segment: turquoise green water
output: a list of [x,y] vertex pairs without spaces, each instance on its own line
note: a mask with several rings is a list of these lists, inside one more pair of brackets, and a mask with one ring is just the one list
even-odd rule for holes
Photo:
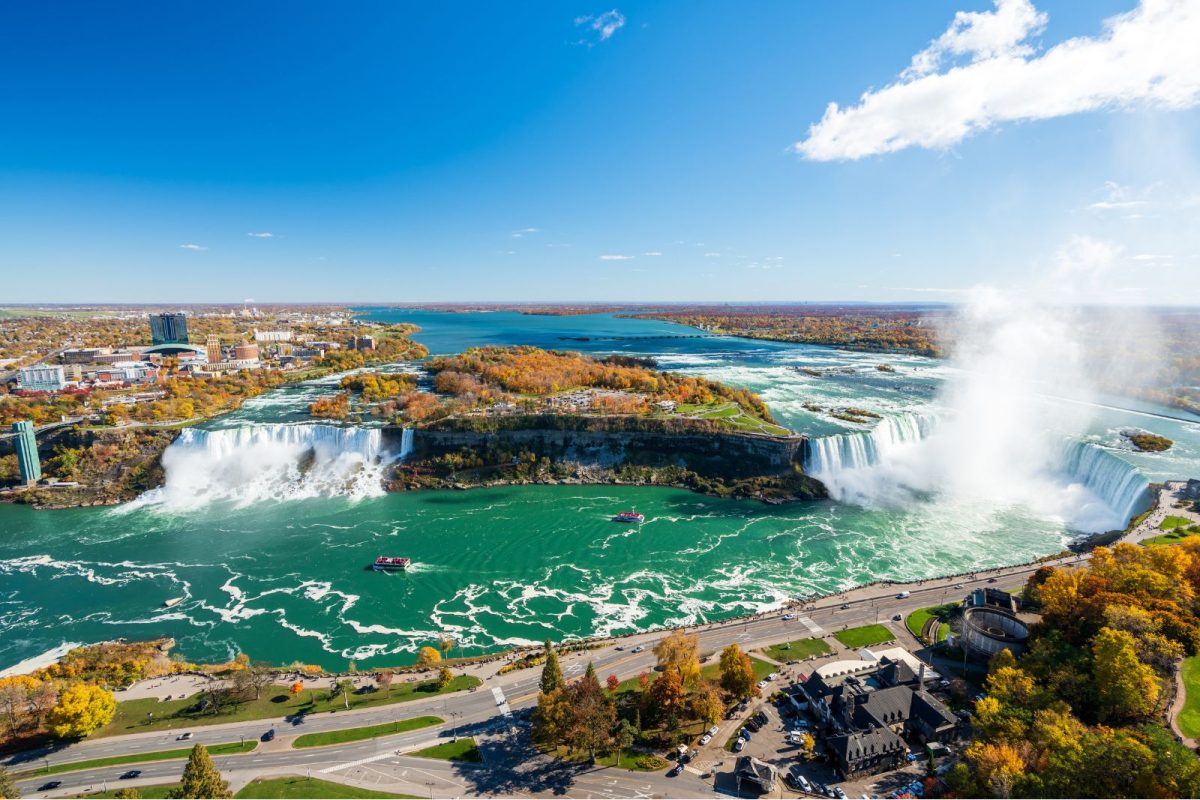
[[[199,480],[203,459],[169,474],[168,491],[127,508],[41,512],[0,505],[0,669],[67,643],[174,636],[184,657],[200,661],[224,659],[241,650],[258,659],[344,668],[351,658],[366,666],[409,662],[416,649],[446,632],[461,640],[466,653],[552,638],[628,632],[649,627],[717,619],[777,606],[791,596],[828,592],[879,579],[912,579],[1016,562],[1059,550],[1070,535],[1057,520],[1020,507],[935,502],[900,511],[871,510],[831,502],[773,507],[746,501],[722,501],[671,489],[554,486],[384,495],[335,454],[324,466],[325,484],[288,473],[289,451],[276,445],[225,452]],[[845,424],[803,408],[805,402],[853,404],[886,413],[928,409],[948,368],[938,362],[733,339],[603,339],[625,333],[649,337],[688,332],[676,325],[609,318],[546,318],[499,314],[462,315],[388,311],[376,318],[416,320],[434,353],[492,343],[649,353],[665,367],[700,373],[760,390],[781,422],[816,435],[844,431]],[[1176,438],[1178,448],[1161,456],[1127,456],[1152,477],[1184,476],[1200,465],[1200,424],[1103,409],[1089,437],[1117,448],[1119,428],[1135,424]],[[298,421],[309,401],[332,386],[330,382],[282,389],[207,427],[224,430]],[[376,574],[363,568],[379,554],[409,556],[416,564],[408,575]],[[609,521],[612,513],[633,507],[647,515],[640,531]],[[830,378],[813,378],[795,370],[800,366],[846,370]],[[884,361],[900,367],[895,375],[874,369]],[[168,611],[160,605],[174,596],[184,600]]]
[[[343,668],[352,657],[369,665],[410,661],[413,650],[447,630],[463,640],[466,652],[563,636],[627,632],[647,626],[710,620],[767,608],[793,595],[830,591],[881,577],[914,578],[1019,560],[1059,547],[1060,533],[1052,526],[1018,515],[948,513],[940,522],[925,515],[884,515],[829,503],[777,508],[750,502],[721,501],[678,490],[548,486],[392,495],[353,503],[343,498],[313,499],[173,515],[150,507],[128,513],[90,509],[47,512],[0,506],[2,597],[0,663],[11,663],[66,642],[173,635],[190,659],[219,659],[243,649],[256,658]],[[408,575],[372,573],[363,569],[378,554],[407,554],[417,565]],[[615,511],[634,506],[648,518],[640,530],[609,521]],[[165,599],[180,596],[185,600],[170,610],[158,608]]]

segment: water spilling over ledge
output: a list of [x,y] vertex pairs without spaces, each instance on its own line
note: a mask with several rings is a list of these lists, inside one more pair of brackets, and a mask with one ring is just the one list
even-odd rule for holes
[[167,478],[164,486],[140,498],[139,503],[183,509],[201,506],[216,501],[231,501],[239,506],[267,500],[283,501],[315,497],[346,496],[354,499],[383,495],[382,478],[386,465],[403,456],[405,446],[411,449],[411,432],[404,432],[399,453],[387,450],[380,428],[344,427],[330,424],[253,424],[215,430],[185,429],[162,456]]
[[[804,470],[824,482],[835,499],[868,507],[899,509],[951,492],[961,476],[954,473],[974,466],[970,459],[953,460],[953,454],[971,445],[953,442],[937,416],[926,414],[906,414],[885,417],[871,429],[811,439],[805,444]],[[1150,502],[1149,482],[1135,466],[1096,444],[1066,438],[1039,453],[1033,447],[1024,463],[990,465],[996,484],[995,498],[1027,503],[1060,516],[1071,529],[1091,533],[1126,527],[1129,519],[1144,510]],[[1000,486],[1006,471],[1014,475],[1013,486]]]

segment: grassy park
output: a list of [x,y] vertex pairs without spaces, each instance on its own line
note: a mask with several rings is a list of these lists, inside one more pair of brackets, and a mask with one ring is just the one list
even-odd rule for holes
[[887,627],[881,624],[871,624],[848,629],[835,634],[835,638],[844,645],[851,648],[860,648],[894,640],[895,636]]
[[937,606],[919,609],[908,615],[905,621],[907,629],[918,639],[925,641],[922,633],[928,620],[935,617],[942,620],[938,626],[934,642],[926,642],[932,644],[943,641],[947,638],[950,628],[946,621],[948,612],[956,608],[958,604],[948,604],[943,606]]
[[1179,728],[1187,736],[1194,739],[1200,737],[1200,656],[1195,656],[1183,660],[1181,672],[1186,694],[1185,704],[1178,717]]
[[299,748],[316,747],[339,744],[401,733],[443,723],[443,719],[436,716],[422,716],[414,718],[369,726],[340,729],[302,735],[295,740],[293,747]]
[[251,782],[235,795],[236,798],[250,798],[266,800],[280,798],[403,798],[416,796],[384,793],[360,788],[340,783],[296,776],[278,778],[259,778]]
[[406,754],[411,756],[452,761],[475,762],[482,762],[482,756],[473,737],[463,737],[455,741],[443,743]]
[[764,650],[765,654],[776,661],[785,662],[792,660],[804,659],[813,656],[820,656],[828,654],[831,650],[830,646],[820,639],[812,638],[806,638],[772,645]]
[[[346,701],[340,693],[331,698],[329,689],[308,689],[292,695],[288,687],[276,685],[265,688],[260,697],[229,706],[216,713],[199,710],[200,694],[177,700],[165,701],[149,698],[119,702],[114,720],[108,725],[93,734],[93,738],[116,735],[234,722],[297,716],[346,710]],[[351,693],[348,698],[349,709],[365,708],[422,699],[479,686],[480,682],[475,676],[457,675],[445,689],[438,690],[436,679],[410,683],[394,683],[390,689],[361,694]]]

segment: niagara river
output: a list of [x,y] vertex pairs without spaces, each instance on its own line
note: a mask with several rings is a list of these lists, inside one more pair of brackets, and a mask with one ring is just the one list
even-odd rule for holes
[[[936,359],[724,337],[677,338],[699,332],[671,323],[596,315],[559,317],[360,308],[372,321],[412,321],[423,328],[415,337],[437,355],[494,343],[651,356],[661,368],[699,375],[758,391],[780,423],[806,436],[805,468],[829,486],[832,500],[778,506],[708,497],[677,489],[622,486],[511,486],[461,491],[384,492],[380,481],[388,465],[405,457],[410,435],[390,451],[375,427],[314,423],[304,411],[314,398],[337,389],[336,377],[290,386],[248,401],[239,411],[185,430],[163,455],[166,483],[125,506],[47,511],[0,505],[0,670],[68,643],[174,637],[181,657],[198,662],[223,661],[239,651],[275,663],[307,662],[333,670],[410,663],[418,648],[448,634],[459,642],[457,655],[477,654],[544,640],[621,634],[654,627],[719,620],[878,580],[913,580],[1022,562],[1059,551],[1082,534],[1120,527],[1148,502],[1149,482],[1200,476],[1200,418],[1124,398],[1039,397],[1049,416],[1068,408],[1079,427],[1022,433],[1019,424],[994,439],[966,440],[955,426],[966,411],[940,390],[963,371]],[[1165,453],[1133,453],[1121,434],[1130,428],[1152,431],[1176,442]],[[363,568],[379,555],[407,556],[415,565],[405,574],[374,573]],[[961,487],[964,457],[998,444],[1004,448]],[[861,423],[841,421],[828,410],[854,406],[880,416]],[[614,522],[611,515],[634,507],[646,517],[638,528]],[[416,372],[416,362],[390,368]]]

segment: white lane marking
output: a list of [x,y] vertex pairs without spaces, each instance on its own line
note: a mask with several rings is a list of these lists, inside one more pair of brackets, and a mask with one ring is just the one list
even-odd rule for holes
[[319,770],[320,773],[325,774],[345,769],[353,768],[364,764],[396,757],[399,753],[389,751],[383,753],[330,767]]
[[492,691],[495,702],[498,706],[505,703],[506,699],[504,693],[502,689],[498,687],[492,687]]
[[823,633],[823,629],[810,618],[806,616],[800,616],[799,620],[812,634],[817,635]]

